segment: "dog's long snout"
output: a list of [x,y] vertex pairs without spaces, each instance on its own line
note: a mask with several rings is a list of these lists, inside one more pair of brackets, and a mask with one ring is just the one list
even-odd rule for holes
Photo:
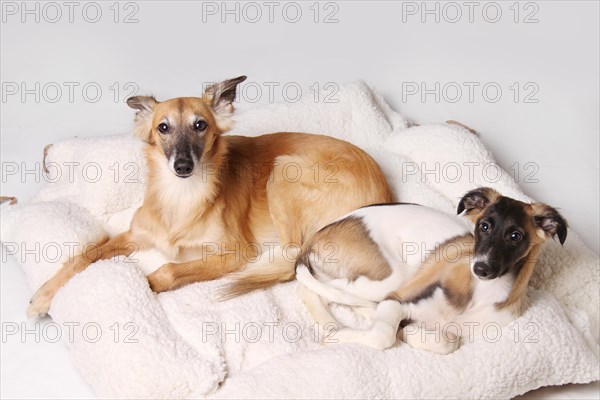
[[490,266],[486,263],[481,261],[477,261],[473,266],[473,273],[479,277],[483,279],[491,279],[495,278],[494,274]]
[[192,173],[194,166],[194,161],[188,158],[179,158],[175,160],[173,167],[177,176],[185,178],[189,177]]

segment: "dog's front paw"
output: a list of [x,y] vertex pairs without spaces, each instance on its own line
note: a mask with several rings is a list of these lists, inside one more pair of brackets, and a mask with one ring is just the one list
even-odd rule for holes
[[167,291],[173,288],[173,284],[174,280],[173,275],[173,268],[175,264],[169,263],[163,265],[158,269],[147,276],[150,287],[154,292],[158,293],[162,292]]
[[28,317],[32,318],[37,317],[42,317],[46,316],[49,310],[53,297],[53,293],[47,289],[44,284],[32,297],[27,312]]

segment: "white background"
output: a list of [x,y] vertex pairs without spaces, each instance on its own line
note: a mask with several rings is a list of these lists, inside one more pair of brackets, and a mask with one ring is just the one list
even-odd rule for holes
[[[57,7],[34,1],[26,4],[34,13],[24,14],[21,2],[2,3],[1,52],[2,107],[1,126],[2,195],[14,195],[25,201],[44,184],[39,175],[5,176],[7,164],[36,168],[44,145],[74,136],[110,135],[129,131],[134,113],[122,101],[131,94],[153,94],[160,98],[200,94],[205,83],[245,74],[249,77],[245,93],[239,100],[239,108],[272,101],[294,100],[296,84],[324,88],[328,83],[363,79],[373,84],[392,106],[418,124],[455,119],[477,130],[502,167],[512,170],[528,195],[559,208],[573,228],[596,253],[599,247],[599,6],[597,1],[474,2],[473,9],[463,3],[382,1],[296,2],[297,6],[277,1],[271,16],[265,2],[227,4],[232,13],[224,14],[222,2],[181,2],[151,1],[114,4],[110,2],[80,2],[71,10],[60,1]],[[2,397],[35,396],[90,396],[89,391],[71,367],[62,344],[37,343],[31,340],[2,343]],[[2,321],[24,321],[24,311],[30,292],[13,260],[1,263]],[[138,22],[124,23],[126,16]]]

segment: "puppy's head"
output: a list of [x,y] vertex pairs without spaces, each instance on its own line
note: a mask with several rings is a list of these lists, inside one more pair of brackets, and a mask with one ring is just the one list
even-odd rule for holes
[[567,222],[553,207],[540,203],[528,204],[502,195],[490,188],[479,188],[466,194],[459,203],[457,211],[460,215],[465,210],[465,215],[475,223],[475,252],[472,267],[473,273],[481,279],[494,279],[510,272],[517,275],[535,245],[543,243],[547,238],[557,236],[562,245],[566,239],[567,233]]
[[240,77],[224,81],[210,86],[206,89],[202,98],[188,97],[176,98],[161,102],[150,96],[138,96],[129,98],[126,103],[132,108],[137,110],[134,135],[154,146],[165,156],[165,161],[173,173],[181,178],[186,178],[192,175],[203,155],[210,151],[219,135],[232,127],[233,102],[235,98],[237,85],[245,80],[245,75]]

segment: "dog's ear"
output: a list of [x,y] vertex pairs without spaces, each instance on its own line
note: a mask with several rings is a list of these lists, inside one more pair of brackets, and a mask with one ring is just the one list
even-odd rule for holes
[[468,212],[475,209],[478,210],[482,210],[486,207],[491,203],[495,202],[501,195],[496,191],[488,187],[482,187],[471,191],[464,195],[458,205],[457,210],[457,214],[461,214],[465,210]]
[[459,203],[457,209],[457,214],[460,214],[466,210],[465,215],[475,222],[483,210],[490,204],[496,201],[501,195],[496,191],[488,187],[482,187],[466,193]]
[[156,104],[158,104],[157,100],[151,96],[135,96],[127,99],[127,103],[130,108],[137,110],[135,119],[136,125],[133,135],[151,144],[154,143],[151,132],[151,128],[153,109]]
[[235,99],[237,86],[242,82],[246,80],[247,76],[239,76],[239,77],[223,81],[223,82],[213,84],[207,87],[204,92],[203,98],[211,107],[215,115],[218,128],[224,132],[232,128],[232,122],[230,118],[234,111],[233,102]]
[[557,236],[561,245],[565,242],[567,235],[567,230],[568,226],[567,222],[556,209],[545,204],[541,203],[535,203],[531,205],[531,216],[533,217],[534,223],[537,229],[541,230],[546,237],[552,237]]

